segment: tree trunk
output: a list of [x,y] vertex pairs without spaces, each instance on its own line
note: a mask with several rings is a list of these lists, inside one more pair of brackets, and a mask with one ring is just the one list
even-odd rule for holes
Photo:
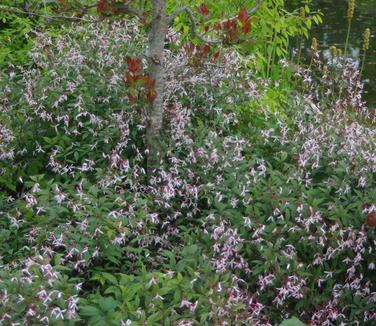
[[165,72],[164,59],[164,52],[165,40],[168,29],[168,18],[166,12],[165,0],[153,0],[152,24],[149,36],[149,66],[149,77],[155,81],[155,86],[156,96],[149,108],[148,117],[148,124],[146,133],[147,149],[148,147],[147,166],[148,176],[150,177],[155,169],[159,167],[162,154],[161,138],[160,133],[162,127],[163,117],[164,89],[165,85],[164,76]]

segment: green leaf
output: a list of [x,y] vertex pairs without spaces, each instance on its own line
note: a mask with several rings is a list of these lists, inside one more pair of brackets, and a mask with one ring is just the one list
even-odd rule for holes
[[111,274],[106,272],[102,272],[101,275],[110,283],[116,285],[118,285],[118,282],[115,276]]
[[115,310],[115,309],[118,305],[118,303],[111,297],[100,297],[100,300],[99,298],[98,303],[102,310],[108,312],[106,311],[111,311]]
[[90,306],[81,306],[80,309],[80,314],[84,316],[87,316],[91,317],[95,316],[100,315],[100,311],[96,307]]
[[183,279],[183,277],[181,273],[180,272],[177,274],[177,278],[178,284],[182,283]]
[[153,314],[148,318],[148,322],[156,322],[162,319],[163,315],[162,316],[161,312],[157,312]]
[[281,326],[306,326],[306,324],[302,323],[300,320],[295,317],[288,319],[283,321],[280,325]]

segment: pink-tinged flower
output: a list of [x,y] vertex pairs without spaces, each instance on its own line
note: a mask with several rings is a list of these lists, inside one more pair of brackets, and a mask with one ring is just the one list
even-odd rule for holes
[[155,277],[153,276],[150,280],[148,284],[150,286],[158,284],[157,283],[157,281]]
[[288,276],[287,281],[281,288],[277,288],[277,294],[273,302],[274,303],[278,306],[282,306],[284,303],[286,299],[291,298],[296,299],[300,299],[304,297],[303,292],[306,282],[302,279],[294,275],[290,276]]
[[51,312],[51,316],[52,316],[56,319],[60,319],[64,320],[64,314],[66,311],[66,309],[62,309],[58,307],[54,307],[56,308],[53,308]]
[[159,213],[152,213],[151,215],[150,213],[150,218],[153,224],[157,224],[159,223],[158,214]]
[[185,299],[183,299],[180,304],[180,308],[184,308],[185,307],[189,309],[192,314],[196,309],[198,302],[197,300],[195,303],[191,303],[191,302]]
[[259,302],[254,298],[253,297],[249,300],[248,304],[248,308],[250,311],[252,315],[252,318],[258,317],[261,313],[265,306]]
[[69,297],[67,301],[68,305],[67,318],[68,320],[72,320],[72,319],[76,318],[77,314],[78,306],[78,300],[79,300],[77,295],[76,295]]
[[26,207],[30,208],[38,204],[37,200],[34,195],[29,194],[25,194],[24,197],[24,198],[26,202]]
[[260,290],[261,291],[262,291],[268,286],[273,284],[275,277],[275,275],[271,273],[269,273],[269,274],[265,276],[259,275],[257,284]]

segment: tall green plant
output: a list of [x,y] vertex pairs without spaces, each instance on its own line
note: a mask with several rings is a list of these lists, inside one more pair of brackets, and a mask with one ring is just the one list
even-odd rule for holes
[[[52,35],[56,35],[60,33],[61,29],[61,25],[74,21],[80,20],[80,16],[92,8],[93,0],[71,1],[72,0],[61,1],[33,0],[35,1],[12,0],[2,0],[0,4],[0,68],[6,67],[10,64],[18,64],[22,65],[27,63],[29,59],[28,54],[32,46],[33,40],[35,37],[35,31],[47,31]],[[71,8],[70,12],[67,8]],[[64,12],[64,16],[60,14]]]
[[311,10],[311,1],[304,2],[304,6],[292,12],[287,11],[285,1],[281,0],[270,0],[264,10],[259,12],[259,18],[254,25],[256,39],[252,49],[258,53],[257,64],[257,70],[263,72],[263,76],[267,77],[271,77],[276,63],[279,59],[288,57],[291,39],[297,37],[301,39],[304,38],[308,39],[310,30],[314,24],[318,24],[322,23],[321,12]]
[[348,9],[347,14],[348,26],[346,39],[345,46],[345,57],[347,54],[347,52],[349,40],[351,29],[352,20],[354,15],[355,7],[355,0],[348,0]]
[[364,69],[366,57],[367,50],[369,49],[370,35],[371,33],[369,28],[366,28],[366,29],[363,34],[363,44],[362,49],[363,51],[362,64],[360,73],[361,75]]

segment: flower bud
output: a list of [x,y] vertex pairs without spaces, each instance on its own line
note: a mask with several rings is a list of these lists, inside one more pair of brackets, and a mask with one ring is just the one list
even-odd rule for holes
[[317,52],[318,48],[318,43],[316,38],[314,37],[313,36],[312,41],[311,48],[313,52]]
[[366,28],[363,34],[363,50],[364,52],[368,50],[369,48],[370,35],[371,33],[369,28]]
[[330,50],[331,54],[333,57],[337,56],[337,50],[336,46],[332,45],[334,46],[330,46]]
[[306,8],[302,7],[301,6],[299,15],[302,20],[304,20],[306,17],[305,9]]
[[348,2],[348,6],[347,17],[349,21],[351,21],[354,15],[355,7],[355,0],[349,0]]

